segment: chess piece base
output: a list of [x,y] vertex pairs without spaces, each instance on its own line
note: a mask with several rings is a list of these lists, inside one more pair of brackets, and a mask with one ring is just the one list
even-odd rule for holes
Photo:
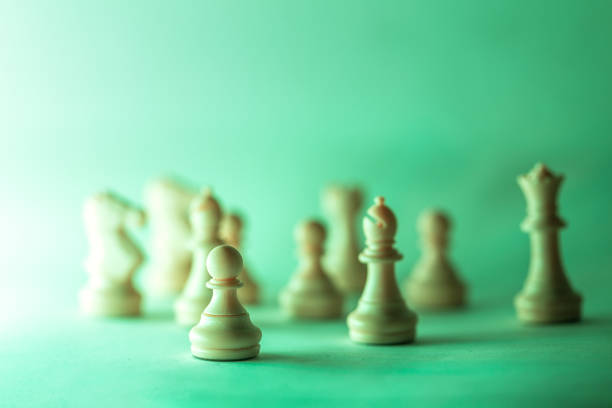
[[250,359],[256,357],[259,353],[260,349],[260,345],[256,345],[251,347],[239,349],[213,349],[199,348],[192,345],[191,348],[192,353],[195,357],[206,360],[223,361],[233,361]]
[[126,289],[122,288],[96,289],[86,287],[79,292],[79,299],[80,309],[83,314],[89,316],[109,317],[118,316],[136,316],[140,314],[141,310],[141,295],[132,287]]
[[436,311],[434,310],[454,309],[464,306],[465,302],[465,287],[460,284],[444,284],[425,282],[419,282],[410,280],[405,284],[407,301],[415,309]]
[[217,315],[210,315],[205,312],[197,325],[191,329],[189,336],[192,354],[196,357],[203,359],[223,361],[240,360],[252,358],[258,355],[260,348],[259,342],[261,339],[261,330],[253,325],[249,318],[248,314],[221,316]]
[[515,297],[515,305],[518,317],[523,322],[533,324],[545,324],[569,322],[575,322],[581,320],[581,306],[582,300],[581,296],[572,292],[566,295],[555,297],[546,297],[535,295],[520,294]]
[[[416,314],[406,309],[404,304],[400,304],[397,308],[393,308],[391,304],[383,308],[379,306],[367,307],[372,310],[364,311],[357,310],[349,314],[347,321],[349,328],[349,337],[355,342],[369,344],[395,344],[410,343],[414,341],[416,333],[416,325],[417,319]],[[363,302],[359,305],[363,308]]]
[[202,313],[210,301],[210,295],[209,297],[191,298],[186,298],[182,297],[177,300],[174,305],[175,313],[175,321],[182,326],[194,326],[200,321]]
[[279,297],[280,304],[287,315],[294,318],[309,319],[331,319],[340,317],[342,315],[343,299],[335,293],[316,294],[306,293],[302,293],[285,290]]

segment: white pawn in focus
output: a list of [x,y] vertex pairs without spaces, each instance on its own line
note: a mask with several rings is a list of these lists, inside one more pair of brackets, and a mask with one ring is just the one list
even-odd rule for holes
[[237,290],[242,284],[237,278],[243,267],[242,258],[238,250],[228,245],[222,245],[213,249],[208,256],[206,263],[212,279],[206,284],[213,292],[212,299],[202,314],[199,323],[191,329],[189,336],[192,354],[201,359],[226,361],[248,359],[257,356],[260,350],[261,330],[252,323],[248,313],[240,303],[237,297]]
[[324,264],[336,286],[342,293],[361,293],[366,279],[366,266],[358,261],[359,248],[357,230],[357,217],[362,204],[362,192],[356,188],[350,188],[339,185],[331,185],[324,189],[322,196],[322,205],[330,225],[330,233],[328,246],[324,260]]
[[299,265],[297,271],[291,279],[288,285],[280,294],[280,303],[284,311],[290,316],[298,318],[317,319],[336,318],[342,315],[343,298],[323,269],[321,263],[321,259],[323,252],[323,245],[325,238],[325,229],[319,222],[308,220],[297,224],[294,234],[298,248]]
[[448,258],[447,252],[451,223],[448,217],[440,211],[428,210],[419,217],[418,226],[421,235],[422,257],[415,266],[411,275],[407,280],[405,286],[408,304],[417,309],[447,309],[462,306],[465,302],[465,286],[459,278],[452,264]]
[[565,227],[565,222],[558,216],[556,202],[559,189],[563,179],[563,175],[554,175],[544,164],[537,164],[529,173],[518,177],[518,182],[527,200],[527,216],[521,225],[522,230],[529,233],[531,245],[531,257],[527,279],[522,290],[515,298],[515,305],[519,320],[529,323],[549,323],[579,321],[581,317],[581,296],[573,290],[562,266],[559,244],[558,229]]
[[140,314],[141,296],[133,286],[132,277],[143,260],[143,253],[126,232],[125,226],[140,227],[144,225],[145,215],[143,211],[132,206],[115,194],[108,192],[104,192],[93,195],[86,200],[84,208],[84,220],[86,233],[89,244],[89,253],[84,264],[89,277],[87,284],[79,293],[80,310],[86,315],[95,316],[130,316]]
[[[233,213],[224,215],[221,223],[220,232],[221,239],[226,243],[238,249],[240,249],[242,238],[243,222],[240,216]],[[239,278],[243,285],[238,291],[238,298],[242,304],[259,304],[259,288],[255,280],[250,275],[246,266],[245,266],[241,272]]]
[[363,227],[366,239],[366,247],[359,257],[361,262],[367,263],[367,278],[365,287],[356,309],[350,313],[347,319],[350,337],[354,342],[372,344],[395,344],[412,342],[415,338],[417,318],[416,314],[409,310],[399,290],[395,276],[394,263],[402,259],[402,255],[393,247],[394,239],[397,229],[397,222],[394,214],[384,203],[384,197],[376,197],[374,206],[370,207],[363,221]]
[[211,291],[205,286],[210,277],[206,267],[206,258],[211,250],[222,243],[218,235],[222,212],[219,204],[209,189],[204,189],[192,202],[190,209],[190,217],[193,235],[191,245],[193,254],[192,269],[187,282],[180,296],[175,303],[175,319],[179,325],[192,326],[199,321],[201,313],[208,304],[211,298]]
[[154,294],[163,296],[177,294],[182,290],[188,277],[191,266],[191,250],[189,246],[189,240],[191,236],[191,230],[188,217],[189,204],[196,195],[194,191],[170,179],[157,179],[148,184],[145,194],[146,207],[151,227],[151,240],[150,244],[151,262],[150,271],[147,277],[147,288]]

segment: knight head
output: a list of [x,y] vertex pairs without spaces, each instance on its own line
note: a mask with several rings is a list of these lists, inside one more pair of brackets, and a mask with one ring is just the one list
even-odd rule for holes
[[114,193],[109,191],[103,191],[95,194],[89,197],[85,202],[83,214],[86,227],[89,230],[117,230],[126,226],[133,227],[140,227],[144,225],[146,218],[144,211],[132,205],[126,200]]

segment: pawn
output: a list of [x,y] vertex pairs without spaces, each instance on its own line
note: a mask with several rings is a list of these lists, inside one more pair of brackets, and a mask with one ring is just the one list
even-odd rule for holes
[[366,247],[359,256],[360,261],[367,264],[367,277],[365,287],[356,309],[350,313],[347,319],[350,337],[354,342],[370,344],[395,344],[412,342],[415,338],[417,318],[416,314],[408,309],[400,293],[395,276],[394,263],[402,259],[402,255],[393,247],[394,239],[397,229],[397,222],[394,214],[384,203],[384,197],[376,197],[374,206],[370,207],[363,221],[363,227],[366,239]]
[[209,189],[204,189],[192,202],[190,208],[190,217],[193,234],[191,245],[193,256],[191,272],[181,295],[175,303],[175,318],[178,324],[191,327],[199,321],[201,313],[210,301],[212,292],[205,286],[210,277],[206,267],[206,258],[211,250],[222,243],[218,236],[220,220],[222,215],[221,208]]
[[408,303],[417,309],[442,309],[455,308],[463,305],[465,301],[465,286],[458,277],[453,266],[447,257],[448,237],[451,223],[448,217],[440,211],[428,210],[419,217],[418,228],[420,230],[423,255],[414,268],[412,273],[405,283],[405,287]]
[[87,238],[89,243],[89,254],[84,264],[89,277],[87,284],[79,293],[79,301],[81,310],[85,315],[96,316],[130,316],[140,314],[141,296],[133,286],[132,279],[135,272],[142,263],[143,255],[140,249],[129,236],[126,231],[126,226],[141,227],[145,221],[145,215],[143,211],[130,205],[123,199],[110,192],[104,192],[91,196],[86,202],[84,208],[84,220]]
[[317,319],[335,318],[341,316],[343,299],[341,295],[323,269],[321,263],[321,258],[323,254],[323,245],[325,238],[325,229],[319,222],[308,220],[297,225],[294,234],[298,247],[299,264],[298,269],[287,286],[280,294],[280,303],[282,307],[289,316],[298,318]]
[[[236,214],[231,213],[225,215],[222,220],[220,230],[221,239],[226,243],[239,249],[241,244],[242,236],[243,222],[240,216]],[[238,298],[242,304],[259,304],[259,288],[256,282],[250,275],[245,265],[238,277],[243,284],[243,285],[238,291]]]
[[257,356],[260,350],[261,330],[252,323],[248,313],[240,303],[237,297],[237,290],[242,284],[237,278],[243,267],[242,257],[239,251],[230,245],[221,245],[211,251],[206,261],[207,268],[212,278],[206,285],[213,291],[212,300],[201,315],[201,319],[197,325],[191,329],[189,336],[192,354],[200,359],[227,361],[248,359]]

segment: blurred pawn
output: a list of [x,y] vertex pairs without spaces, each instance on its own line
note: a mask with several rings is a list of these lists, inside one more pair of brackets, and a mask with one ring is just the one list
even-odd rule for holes
[[465,286],[458,276],[447,255],[449,236],[451,225],[449,218],[442,212],[435,210],[427,210],[419,216],[418,227],[421,237],[422,256],[415,266],[411,275],[404,284],[408,303],[416,309],[428,309],[437,310],[457,308],[465,304],[466,292]]
[[[221,239],[226,243],[240,250],[242,238],[243,222],[240,216],[234,213],[229,213],[224,215],[221,223],[220,232]],[[248,273],[246,266],[244,266],[238,278],[243,283],[242,287],[238,289],[238,298],[242,304],[259,304],[259,287],[255,281]]]
[[310,319],[323,319],[340,317],[342,313],[343,298],[323,269],[321,263],[321,258],[323,254],[323,246],[326,234],[323,225],[317,221],[307,220],[298,224],[295,229],[294,235],[298,248],[299,267],[285,289],[281,292],[279,300],[282,308],[290,317]]

